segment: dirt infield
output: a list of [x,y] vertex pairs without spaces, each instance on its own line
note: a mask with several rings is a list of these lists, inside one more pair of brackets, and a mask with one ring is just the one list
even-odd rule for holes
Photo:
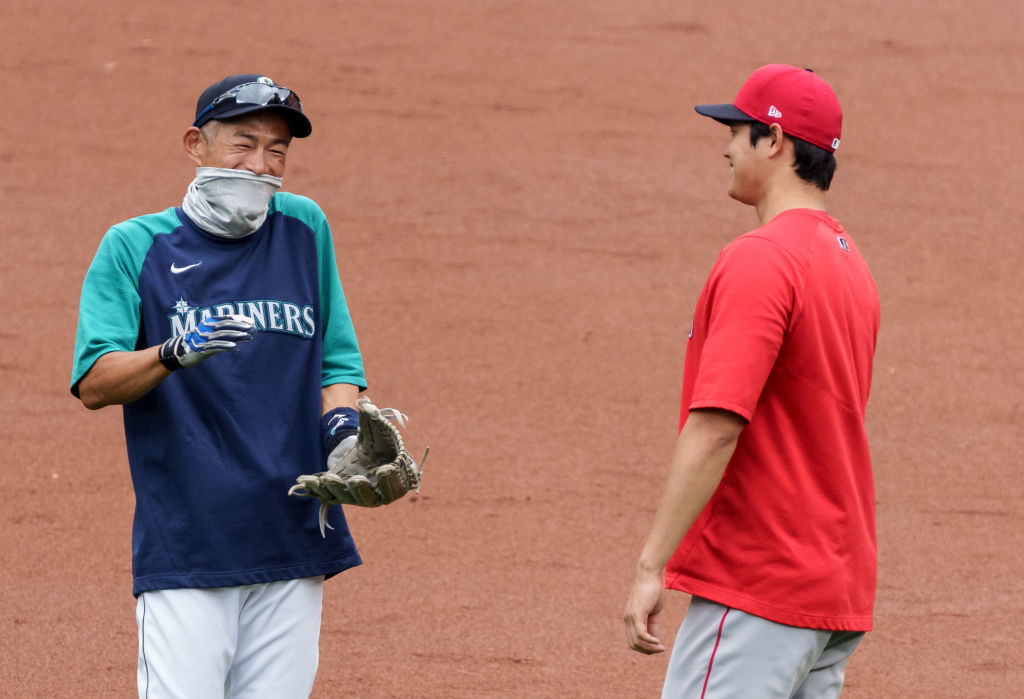
[[[314,136],[293,146],[284,188],[316,198],[329,217],[374,399],[410,414],[410,445],[432,447],[422,495],[385,509],[349,513],[366,564],[328,583],[316,697],[648,697],[659,691],[667,656],[642,657],[627,650],[620,616],[674,439],[687,326],[697,293],[721,246],[756,224],[752,212],[725,197],[724,131],[691,110],[696,102],[728,100],[750,71],[768,61],[812,66],[835,87],[847,115],[831,207],[870,263],[882,296],[883,326],[868,419],[877,479],[880,575],[875,627],[849,665],[846,697],[1006,697],[1024,694],[1020,616],[1024,613],[1023,356],[1021,181],[1017,126],[1024,108],[1024,4],[992,1],[942,5],[922,0],[750,5],[644,0],[371,0],[283,5],[4,0],[0,16],[5,91],[0,246],[0,431],[3,564],[0,568],[0,697],[120,697],[135,693],[136,632],[130,574],[131,492],[119,409],[88,412],[67,393],[80,286],[97,244],[111,223],[179,203],[193,172],[179,144],[200,90],[227,73],[262,71],[297,90],[312,120]],[[673,631],[684,613],[685,596],[676,595],[668,615]],[[390,648],[398,652],[396,667],[381,663]]]

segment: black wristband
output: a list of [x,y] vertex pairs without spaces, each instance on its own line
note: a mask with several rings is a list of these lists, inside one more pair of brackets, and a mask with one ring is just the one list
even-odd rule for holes
[[359,422],[358,412],[354,409],[349,407],[339,407],[332,410],[322,416],[320,422],[322,443],[325,458],[343,440],[350,436],[357,435]]
[[166,368],[172,372],[182,367],[176,355],[177,344],[181,341],[181,336],[177,336],[169,339],[160,346],[158,355],[161,363]]

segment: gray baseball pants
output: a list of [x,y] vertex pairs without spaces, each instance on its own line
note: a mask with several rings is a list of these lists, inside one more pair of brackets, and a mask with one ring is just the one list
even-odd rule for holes
[[777,623],[694,596],[680,629],[670,659],[662,695],[662,699],[837,699],[841,693],[847,661],[864,636],[864,632],[846,632],[798,628]]

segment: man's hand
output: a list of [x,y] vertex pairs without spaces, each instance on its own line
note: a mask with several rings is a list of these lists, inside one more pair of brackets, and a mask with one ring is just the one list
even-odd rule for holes
[[192,332],[169,339],[160,346],[159,357],[162,364],[169,370],[194,366],[215,353],[226,351],[237,351],[239,343],[251,340],[254,323],[252,319],[241,315],[223,315],[210,317],[199,322]]
[[662,570],[654,573],[639,570],[627,603],[624,617],[628,642],[631,649],[647,654],[655,654],[665,651],[665,647],[658,638],[659,628],[658,619],[664,605],[664,575]]

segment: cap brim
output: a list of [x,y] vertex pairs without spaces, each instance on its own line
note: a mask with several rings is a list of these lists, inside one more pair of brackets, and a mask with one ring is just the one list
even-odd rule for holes
[[695,110],[700,114],[711,118],[724,124],[728,124],[738,122],[753,122],[757,120],[736,107],[732,104],[708,104],[704,105],[696,105]]
[[277,104],[263,105],[244,104],[204,118],[203,122],[215,119],[220,120],[228,119],[257,111],[276,111],[288,122],[292,136],[296,138],[304,138],[309,136],[312,130],[310,121],[303,113],[289,106]]

